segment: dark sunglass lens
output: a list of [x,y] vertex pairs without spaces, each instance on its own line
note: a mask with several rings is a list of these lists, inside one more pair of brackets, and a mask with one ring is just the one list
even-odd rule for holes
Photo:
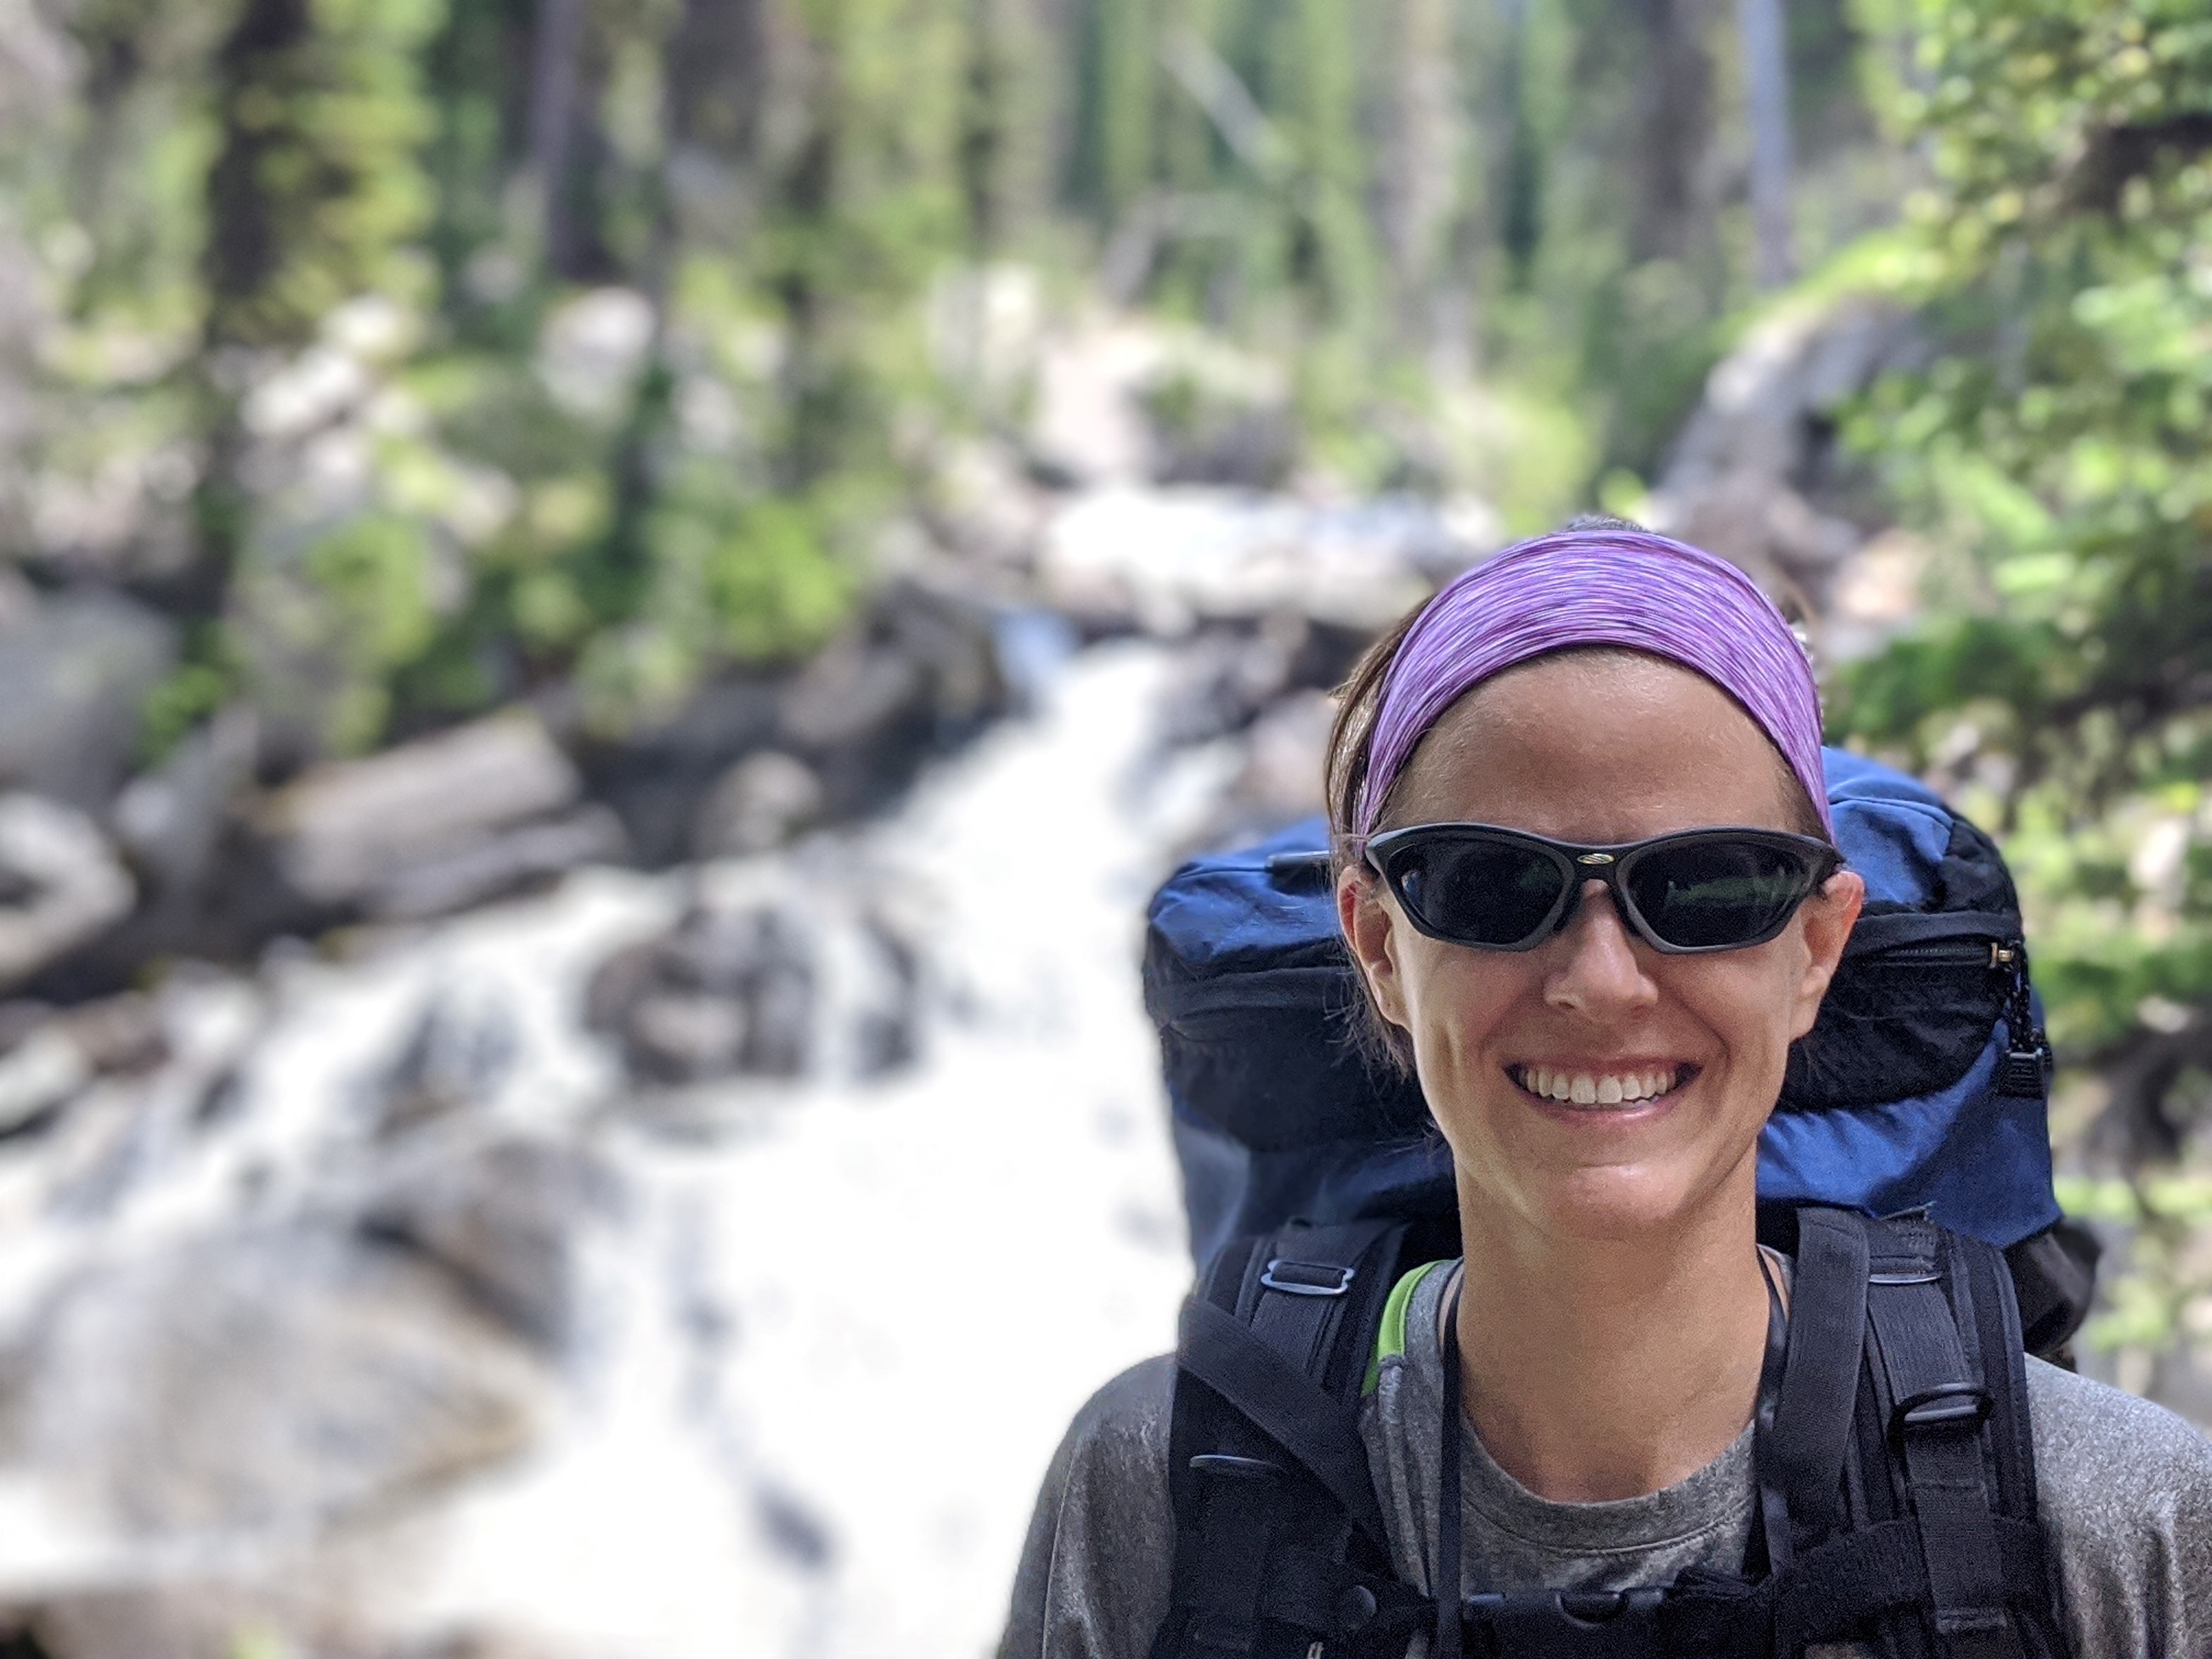
[[1538,851],[1510,842],[1439,836],[1402,848],[1389,860],[1392,887],[1419,925],[1434,935],[1459,943],[1493,948],[1521,945],[1542,925],[1559,896],[1564,881],[1558,866]]
[[1668,944],[1686,948],[1722,948],[1751,943],[1776,932],[1812,886],[1812,869],[1807,856],[1788,847],[1751,841],[1714,839],[1655,848],[1635,860],[1624,879],[1636,907],[1653,932]]

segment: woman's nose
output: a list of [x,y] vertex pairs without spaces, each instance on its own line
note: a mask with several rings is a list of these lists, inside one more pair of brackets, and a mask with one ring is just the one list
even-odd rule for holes
[[1553,947],[1564,953],[1547,982],[1547,999],[1554,1006],[1601,1017],[1644,1006],[1655,999],[1657,990],[1638,959],[1627,927],[1603,881],[1584,882],[1575,913]]

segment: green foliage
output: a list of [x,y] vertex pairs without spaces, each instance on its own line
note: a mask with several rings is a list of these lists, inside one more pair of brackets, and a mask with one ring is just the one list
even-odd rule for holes
[[[203,462],[179,605],[197,641],[155,725],[166,733],[234,693],[351,747],[580,675],[608,725],[664,704],[721,665],[801,654],[833,629],[867,578],[868,550],[949,434],[1019,419],[1019,386],[985,401],[941,383],[925,349],[921,302],[950,266],[988,258],[1058,260],[1068,276],[1111,247],[1128,297],[1226,336],[1266,368],[1286,470],[1315,469],[1352,487],[1475,491],[1524,528],[1579,505],[1599,475],[1649,474],[1742,304],[1744,262],[1715,203],[1691,201],[1670,240],[1639,207],[1650,178],[1714,177],[1729,50],[1724,8],[1620,9],[1594,0],[1470,9],[1426,0],[1085,0],[1064,9],[1020,0],[586,0],[569,55],[540,32],[560,9],[527,0],[84,0],[68,15],[88,71],[54,199],[93,251],[67,256],[71,316],[49,359],[103,414],[47,459],[76,478],[159,443]],[[575,309],[611,295],[647,319],[574,389]],[[406,319],[404,341],[364,347],[344,320],[366,298]],[[347,387],[291,424],[264,408],[270,384]],[[1806,0],[1808,50],[1838,58],[1842,0]],[[124,370],[125,327],[160,340]],[[1192,412],[1194,447],[1221,411]]]
[[333,529],[309,546],[303,561],[307,577],[321,592],[319,610],[331,630],[328,647],[347,672],[325,726],[324,738],[338,753],[355,752],[371,747],[384,735],[389,716],[392,672],[415,662],[432,642],[439,621],[433,599],[436,557],[425,526],[418,520],[387,512],[371,512]]
[[[1837,733],[1948,771],[1975,810],[2006,827],[2061,1059],[2093,1066],[2106,1101],[2098,1144],[2131,1168],[2186,1152],[2207,1110],[2201,1071],[2212,1052],[2212,453],[2205,442],[2212,338],[2212,20],[2195,0],[1868,0],[1863,13],[1900,49],[1871,58],[1876,97],[1930,165],[1930,182],[1908,202],[1907,228],[1868,248],[1851,279],[1918,307],[1938,353],[1929,369],[1877,388],[1850,428],[1929,535],[1954,612],[1838,678],[1830,708]],[[2200,1176],[2075,1185],[2068,1205],[2132,1229],[2131,1261],[2092,1339],[2147,1353],[2166,1345],[2189,1301],[2212,1290],[2183,1271],[2190,1235],[2208,1216]]]
[[417,156],[434,125],[421,92],[416,53],[440,21],[443,0],[248,0],[221,53],[216,105],[225,138],[209,179],[210,222],[206,262],[210,289],[210,337],[219,343],[283,346],[305,342],[330,310],[360,293],[410,286],[394,256],[428,224],[434,204]]
[[[1952,618],[1853,670],[1837,688],[1838,731],[1926,757],[1948,743],[2007,758],[2007,811],[2057,836],[2079,836],[2136,802],[2201,779],[2212,725],[2212,454],[2203,443],[2203,402],[2212,382],[2212,29],[2197,7],[1931,0],[1911,9],[1918,79],[1932,90],[1892,89],[1892,106],[1932,152],[1936,185],[1914,204],[1916,261],[1892,263],[1895,288],[1926,301],[1931,326],[1950,347],[1928,373],[1885,385],[1856,416],[1853,433],[1933,532],[1967,556],[1972,614]],[[2212,915],[2185,903],[2157,968],[2195,999],[2212,1001],[2212,975],[2190,984]],[[2092,1048],[2124,1039],[2142,974],[2106,975],[2110,997],[2076,1028]],[[2061,873],[2048,897],[2061,905],[2081,889]]]

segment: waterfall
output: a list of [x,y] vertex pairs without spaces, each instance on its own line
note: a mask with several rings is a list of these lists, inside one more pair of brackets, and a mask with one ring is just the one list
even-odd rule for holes
[[[1218,784],[1219,755],[1163,756],[1156,726],[1173,652],[1130,640],[1036,672],[1033,706],[938,768],[890,816],[760,857],[658,875],[587,870],[556,890],[392,937],[349,959],[283,957],[255,980],[204,976],[166,997],[173,1057],[154,1086],[76,1099],[57,1129],[0,1147],[0,1202],[12,1244],[0,1268],[18,1395],[8,1410],[24,1454],[0,1482],[0,1547],[12,1599],[68,1606],[157,1585],[284,1579],[310,1627],[370,1624],[380,1633],[491,1629],[562,1654],[974,1656],[994,1641],[1031,1499],[1062,1427],[1091,1390],[1127,1364],[1168,1346],[1188,1271],[1177,1190],[1135,970],[1144,898]],[[802,1075],[639,1091],[577,1017],[595,967],[624,945],[664,933],[689,909],[761,902],[805,932],[817,975],[814,1060]],[[915,951],[912,1062],[870,1071],[838,1039],[868,999],[863,919],[890,915]],[[479,1293],[447,1304],[422,1260]],[[532,1342],[480,1316],[485,1293]]]

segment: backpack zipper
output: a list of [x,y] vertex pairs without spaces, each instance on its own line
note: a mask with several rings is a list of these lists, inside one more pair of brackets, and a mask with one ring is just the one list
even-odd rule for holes
[[2020,942],[1972,939],[1892,947],[1869,952],[1858,960],[1894,963],[1965,965],[1978,963],[1995,972],[2012,969],[2021,958]]

